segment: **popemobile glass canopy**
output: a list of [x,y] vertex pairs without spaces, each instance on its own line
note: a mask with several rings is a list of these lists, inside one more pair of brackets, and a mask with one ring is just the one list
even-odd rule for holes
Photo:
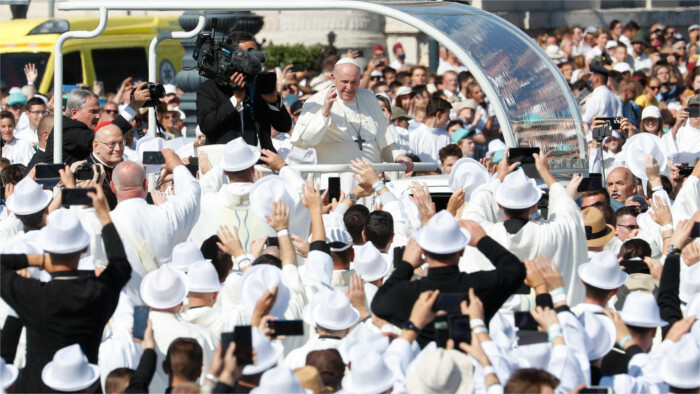
[[297,0],[293,1],[204,0],[195,2],[188,0],[117,1],[103,0],[68,0],[58,3],[61,10],[239,10],[255,11],[260,10],[359,10],[382,15],[398,20],[414,27],[433,38],[455,54],[474,76],[492,105],[502,129],[506,145],[539,147],[544,150],[555,150],[554,158],[549,163],[555,173],[588,172],[587,153],[584,130],[578,106],[563,76],[541,47],[522,31],[507,21],[493,14],[461,3],[441,2],[408,2],[396,1],[386,2]]

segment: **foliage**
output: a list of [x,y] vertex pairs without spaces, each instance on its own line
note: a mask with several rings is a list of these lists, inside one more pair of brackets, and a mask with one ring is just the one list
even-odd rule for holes
[[276,45],[271,42],[267,45],[263,46],[262,50],[266,53],[266,60],[265,65],[268,67],[279,67],[284,68],[287,64],[302,65],[309,71],[316,72],[320,70],[321,63],[324,51],[324,47],[321,43],[308,47],[302,44],[286,45]]

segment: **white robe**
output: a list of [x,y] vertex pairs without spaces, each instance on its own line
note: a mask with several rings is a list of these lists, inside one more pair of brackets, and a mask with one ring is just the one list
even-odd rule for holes
[[220,337],[222,332],[232,332],[235,326],[246,325],[250,323],[241,309],[227,309],[226,312],[220,312],[211,307],[205,306],[193,308],[191,307],[186,311],[181,313],[180,318],[185,321],[206,328],[212,332],[217,338]]
[[315,149],[303,149],[293,146],[291,142],[291,136],[287,133],[280,133],[272,139],[272,144],[279,155],[284,159],[287,164],[317,164],[317,159]]
[[582,116],[583,121],[591,125],[594,116],[605,117],[614,117],[622,115],[622,110],[621,101],[607,86],[603,85],[596,88],[586,102]]
[[[315,148],[319,164],[348,164],[352,159],[364,158],[374,163],[383,161],[394,162],[396,157],[402,153],[395,142],[392,134],[388,131],[386,119],[373,92],[365,89],[358,89],[355,100],[345,103],[339,96],[331,108],[331,114],[325,118],[321,113],[322,108],[328,89],[324,89],[313,96],[304,104],[301,114],[292,134],[292,144],[300,148]],[[362,150],[358,146],[358,131],[362,141]]]

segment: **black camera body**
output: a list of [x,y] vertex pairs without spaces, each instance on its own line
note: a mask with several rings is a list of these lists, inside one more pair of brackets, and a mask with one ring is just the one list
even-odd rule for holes
[[[165,96],[165,90],[162,84],[158,84],[151,82],[147,82],[147,84],[140,89],[148,89],[150,96],[150,100],[144,103],[142,107],[158,107],[161,103],[160,99]],[[131,95],[131,99],[134,100],[134,90],[132,90]]]
[[592,137],[597,140],[601,142],[604,138],[609,137],[612,135],[612,131],[613,129],[608,125],[604,126],[602,126],[593,128],[592,131]]
[[94,171],[92,167],[92,164],[86,161],[78,166],[74,174],[77,181],[78,180],[92,180],[94,176]]
[[196,67],[200,75],[208,79],[215,80],[219,85],[236,89],[241,87],[233,83],[230,79],[233,73],[238,72],[244,75],[246,85],[250,85],[257,74],[261,73],[262,65],[266,61],[266,56],[262,51],[256,50],[252,50],[245,51],[234,47],[224,42],[216,42],[214,39],[214,32],[210,33],[203,33],[198,36],[193,56],[197,63]]

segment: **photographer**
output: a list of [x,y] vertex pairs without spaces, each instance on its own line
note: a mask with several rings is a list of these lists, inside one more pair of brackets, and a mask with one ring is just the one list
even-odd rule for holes
[[[197,88],[197,118],[201,130],[206,136],[206,144],[224,144],[238,137],[243,137],[247,144],[276,152],[271,140],[271,126],[280,132],[288,132],[291,128],[292,123],[289,114],[281,105],[281,100],[274,83],[269,87],[256,85],[254,79],[247,76],[237,70],[230,77],[230,81],[237,87],[232,87],[224,82],[210,79]],[[242,32],[234,32],[226,39],[231,46],[245,51],[258,50],[252,35]],[[255,88],[254,97],[247,97],[251,90],[251,83]],[[270,93],[260,94],[261,89]]]

